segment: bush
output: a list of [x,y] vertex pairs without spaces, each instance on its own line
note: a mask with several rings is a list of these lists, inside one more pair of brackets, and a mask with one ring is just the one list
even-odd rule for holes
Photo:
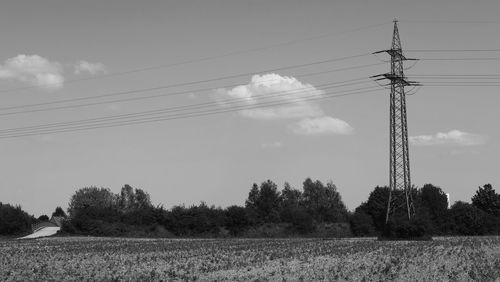
[[315,226],[313,218],[304,208],[297,207],[299,208],[290,209],[289,214],[289,221],[292,225],[293,229],[293,231],[297,232],[300,234],[305,234],[310,233],[315,231]]
[[31,232],[31,225],[35,220],[32,216],[28,215],[25,211],[22,210],[20,206],[14,206],[7,204],[2,204],[0,201],[0,235],[14,236],[26,234]]
[[372,236],[376,234],[376,232],[373,223],[372,217],[360,209],[357,209],[351,217],[350,220],[350,225],[351,231],[354,236]]
[[178,236],[187,236],[191,237],[196,236],[209,237],[218,236],[221,229],[224,225],[225,219],[225,215],[223,210],[215,207],[208,207],[203,203],[198,206],[193,206],[186,208],[183,206],[179,206],[173,207],[171,211],[167,215],[163,226],[173,233]]
[[471,204],[459,201],[451,207],[450,214],[453,224],[452,228],[453,228],[454,233],[462,235],[483,235],[487,234],[488,229],[487,222],[487,215],[485,212]]
[[264,223],[266,224],[259,225],[248,229],[240,235],[243,237],[250,238],[283,238],[291,236],[290,229],[291,225],[284,223]]
[[340,222],[338,223],[326,223],[318,224],[314,233],[312,234],[316,237],[329,238],[341,238],[352,237],[352,233],[351,232],[349,223],[345,222]]
[[58,206],[52,214],[53,217],[65,217],[67,216],[63,209],[62,208]]
[[238,235],[247,229],[251,224],[245,208],[237,206],[229,206],[225,211],[225,226],[231,235],[235,236]]
[[431,239],[430,233],[430,229],[431,223],[425,218],[416,216],[409,220],[404,217],[400,217],[391,219],[386,225],[382,234],[381,239],[394,240],[426,240]]
[[42,215],[40,216],[39,216],[37,220],[40,221],[49,221],[49,217],[46,215]]

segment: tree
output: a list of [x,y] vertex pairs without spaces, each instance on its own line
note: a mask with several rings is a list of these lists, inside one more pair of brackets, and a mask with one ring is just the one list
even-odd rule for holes
[[455,232],[462,235],[484,235],[487,229],[486,222],[486,216],[485,212],[473,205],[465,202],[458,201],[451,207],[450,212],[454,225]]
[[382,234],[382,238],[391,240],[394,239],[405,239],[416,240],[414,239],[423,240],[421,239],[428,240],[432,238],[429,231],[430,229],[430,223],[428,217],[421,217],[418,213],[409,220],[407,216],[401,215],[397,215],[391,218],[385,226],[384,230]]
[[304,207],[300,206],[288,209],[288,216],[287,221],[292,224],[293,229],[298,232],[302,234],[310,233],[311,232],[315,230],[314,220]]
[[69,205],[68,211],[71,217],[76,216],[78,212],[85,210],[103,211],[116,208],[117,196],[111,192],[109,188],[99,188],[92,186],[94,187],[88,187],[82,188],[76,191],[72,196],[70,200]]
[[25,234],[31,231],[31,224],[35,219],[24,211],[22,209],[20,206],[13,206],[9,204],[2,204],[0,201],[0,235],[6,235],[8,236]]
[[472,198],[472,205],[478,208],[491,215],[496,216],[500,216],[500,194],[496,193],[491,184],[487,184],[482,187],[483,188],[479,187],[475,194]]
[[288,182],[285,182],[284,187],[284,188],[281,192],[281,201],[282,207],[295,207],[299,206],[300,202],[302,199],[302,195],[301,191],[292,188]]
[[250,191],[247,199],[245,202],[245,206],[248,208],[256,208],[259,196],[259,186],[255,183],[254,182]]
[[248,211],[249,218],[255,223],[274,222],[279,221],[280,215],[280,194],[275,183],[270,180],[261,183],[260,188],[254,183],[249,193],[248,199],[246,200],[245,205]]
[[279,221],[280,194],[275,183],[270,180],[266,180],[268,181],[262,183],[260,187],[259,195],[257,203],[257,207],[259,214],[260,218],[265,222],[275,222]]
[[[118,196],[106,188],[88,187],[77,190],[71,198],[68,211],[70,215],[70,219],[63,224],[64,231],[71,233],[77,233],[85,235],[110,236],[121,236],[125,235],[140,236],[146,236],[149,234],[161,235],[164,230],[163,225],[167,225],[167,212],[160,207],[156,208],[151,204],[149,195],[144,191],[140,189],[134,189],[129,185],[125,185]],[[59,207],[54,214],[64,212]],[[204,224],[203,220],[200,220],[200,224]]]
[[138,209],[147,209],[152,207],[151,201],[150,199],[150,195],[141,189],[135,189],[135,208]]
[[203,202],[198,206],[194,205],[188,208],[181,206],[177,206],[173,207],[168,215],[168,219],[165,226],[176,235],[181,236],[217,235],[225,222],[224,213],[222,209],[213,206],[209,207]]
[[53,217],[66,217],[66,214],[62,208],[58,206],[52,214]]
[[377,232],[381,232],[384,230],[386,217],[388,200],[390,191],[389,187],[384,187],[376,186],[370,194],[367,202],[362,203],[358,208],[367,214],[371,216],[374,226]]
[[319,222],[324,222],[323,209],[323,199],[322,190],[324,190],[323,184],[318,179],[315,183],[308,177],[303,183],[303,202],[304,206],[314,219]]
[[247,213],[248,217],[252,224],[255,224],[259,222],[259,217],[257,205],[258,200],[259,196],[259,186],[255,183],[254,182],[250,191],[247,199],[245,202],[245,206]]
[[38,221],[49,221],[49,217],[46,215],[42,215],[38,217]]
[[133,188],[130,185],[126,184],[122,187],[118,202],[119,208],[122,212],[127,212],[133,210],[136,202],[135,195]]
[[334,185],[332,181],[329,181],[326,186],[325,193],[326,199],[328,204],[327,208],[329,211],[328,219],[332,222],[344,222],[348,221],[348,216],[349,214],[345,205],[342,200],[341,196],[337,189],[336,185]]
[[[430,226],[427,218],[420,216],[414,216],[412,220],[408,220],[406,205],[400,206],[391,216],[388,222],[386,222],[388,203],[391,192],[390,188],[386,186],[383,187],[377,186],[370,194],[367,202],[362,203],[357,209],[369,215],[372,219],[376,232],[384,238],[389,239],[423,239],[429,237],[429,230]],[[406,201],[405,191],[397,189],[392,191],[392,195],[393,199],[398,199],[398,201]],[[415,187],[411,187],[410,192],[413,199],[417,199],[418,191]]]
[[131,212],[135,212],[139,210],[143,210],[152,208],[151,200],[150,199],[150,195],[141,189],[135,189],[126,183],[122,188],[119,196],[118,197],[118,207],[121,212],[126,214]]
[[290,184],[285,182],[284,188],[281,193],[280,198],[281,208],[281,212],[280,217],[282,221],[291,223],[293,220],[293,215],[298,208],[300,207],[302,199],[302,195],[301,191],[291,188]]
[[375,235],[375,229],[373,223],[372,217],[366,213],[360,208],[357,208],[350,218],[350,223],[351,231],[354,236],[368,236]]
[[347,209],[341,199],[341,197],[337,190],[336,186],[330,181],[325,187],[322,182],[318,180],[314,182],[308,177],[303,183],[303,203],[305,207],[314,219],[319,222],[343,222],[347,221],[348,215]]
[[229,231],[232,236],[237,235],[244,231],[248,227],[249,227],[251,222],[249,221],[245,207],[233,206],[228,207],[225,211],[225,226]]
[[429,216],[429,219],[434,229],[442,230],[447,220],[448,201],[445,193],[440,188],[435,186],[431,184],[426,184],[418,191],[418,196],[415,202],[417,210],[416,213],[423,217],[427,215]]

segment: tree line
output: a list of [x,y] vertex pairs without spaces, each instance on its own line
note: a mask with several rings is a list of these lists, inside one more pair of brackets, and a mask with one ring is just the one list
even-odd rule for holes
[[[42,215],[36,219],[33,215],[30,215],[23,210],[22,210],[21,206],[17,205],[16,206],[0,202],[0,236],[8,236],[6,237],[25,235],[31,233],[32,229],[32,225],[40,222],[47,221],[50,219],[47,215]],[[57,207],[51,216],[56,216],[67,217],[64,211],[61,207]]]
[[415,210],[414,225],[401,219],[406,215],[402,214],[397,215],[393,222],[386,223],[387,204],[390,191],[389,187],[376,187],[370,194],[367,201],[358,206],[350,217],[351,230],[355,236],[368,236],[384,234],[392,223],[393,227],[389,231],[397,234],[385,234],[391,237],[404,237],[413,232],[415,236],[428,235],[489,235],[500,234],[500,194],[496,193],[491,184],[487,184],[477,189],[470,202],[457,201],[448,209],[448,198],[441,188],[427,183],[421,188],[412,188],[410,194],[414,201]]
[[[389,191],[389,187],[375,187],[364,202],[352,212],[348,211],[335,185],[331,181],[325,184],[318,180],[314,181],[308,178],[303,182],[301,190],[293,188],[286,182],[282,190],[271,180],[252,185],[244,206],[233,205],[226,208],[209,206],[203,202],[198,205],[186,206],[180,205],[167,209],[152,204],[149,193],[125,184],[117,195],[108,188],[96,187],[87,187],[79,189],[71,196],[67,210],[68,214],[62,229],[62,234],[71,234],[103,236],[168,237],[270,237],[309,236],[327,237],[376,236],[389,232],[396,237],[415,236],[420,234],[437,235],[475,235],[500,234],[500,196],[489,183],[478,188],[470,203],[457,201],[449,209],[446,194],[438,187],[428,183],[420,188],[411,188],[411,195],[414,200],[416,215],[412,222],[404,222],[402,214],[386,225],[385,221]],[[47,220],[48,216],[36,219],[26,213],[18,206],[13,206],[0,203],[0,235],[27,233],[32,223],[42,220]],[[65,216],[64,212],[59,206],[52,215]]]
[[162,207],[152,205],[149,194],[140,189],[135,189],[128,185],[124,186],[119,194],[115,194],[106,188],[90,187],[80,189],[71,197],[68,208],[69,218],[64,227],[64,231],[73,234],[108,236],[184,236],[191,237],[202,236],[206,237],[243,236],[257,237],[264,236],[285,236],[289,234],[311,234],[329,224],[329,229],[338,228],[334,223],[344,227],[344,235],[349,233],[348,221],[349,213],[340,196],[335,185],[331,182],[325,184],[307,178],[303,184],[303,191],[293,189],[287,182],[281,192],[275,183],[269,180],[252,186],[243,207],[235,205],[224,208],[209,206],[204,203],[187,207],[183,205],[175,206],[169,210]]

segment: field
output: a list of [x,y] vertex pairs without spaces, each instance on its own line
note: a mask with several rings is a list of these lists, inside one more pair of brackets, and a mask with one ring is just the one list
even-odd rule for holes
[[5,240],[0,242],[0,281],[170,281],[174,280],[231,281],[374,281],[500,281],[500,237],[464,237],[436,238],[432,241],[408,242],[402,241],[394,242],[378,241],[371,239],[322,240],[318,239],[184,239],[132,239],[70,237],[22,241]]

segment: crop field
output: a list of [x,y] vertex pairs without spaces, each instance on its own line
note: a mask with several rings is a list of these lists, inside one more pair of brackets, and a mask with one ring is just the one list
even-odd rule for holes
[[388,281],[500,281],[500,237],[462,237],[436,238],[432,241],[421,241],[411,242],[401,241],[391,242],[368,239],[325,240],[317,239],[136,239],[69,237],[22,241],[8,240],[0,241],[0,281],[208,281]]

